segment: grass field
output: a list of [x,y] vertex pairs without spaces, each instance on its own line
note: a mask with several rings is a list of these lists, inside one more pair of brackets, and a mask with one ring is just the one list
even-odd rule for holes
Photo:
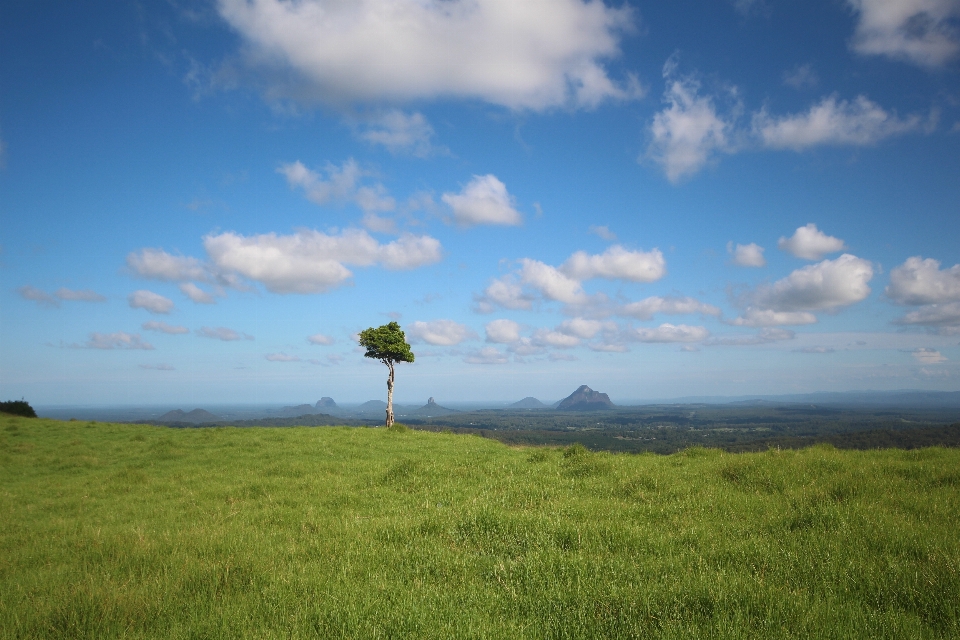
[[827,447],[739,455],[696,448],[671,456],[594,454],[578,446],[565,449],[512,448],[475,436],[364,428],[181,429],[0,417],[0,633],[6,638],[530,637],[726,637],[911,638],[960,637],[960,449],[840,451]]

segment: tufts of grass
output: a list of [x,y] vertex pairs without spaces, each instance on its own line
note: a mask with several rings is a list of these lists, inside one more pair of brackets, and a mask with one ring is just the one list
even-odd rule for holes
[[960,635],[960,450],[841,451],[828,447],[740,455],[699,448],[668,456],[598,454],[576,445],[562,449],[511,449],[489,439],[406,430],[327,428],[179,430],[99,423],[90,428],[72,423],[3,416],[0,424],[0,638],[228,638],[403,637],[450,638],[708,637],[941,638]]

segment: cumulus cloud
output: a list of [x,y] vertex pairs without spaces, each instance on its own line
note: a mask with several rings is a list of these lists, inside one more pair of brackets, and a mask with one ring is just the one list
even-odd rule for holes
[[333,337],[325,335],[321,333],[318,333],[307,337],[307,341],[311,344],[323,346],[328,346],[334,344],[335,341]]
[[789,238],[781,237],[778,242],[778,248],[800,258],[811,260],[818,260],[828,254],[841,251],[847,248],[843,240],[825,234],[819,230],[813,222],[801,227],[797,228],[793,236]]
[[132,334],[124,332],[118,332],[106,334],[94,332],[90,334],[89,340],[85,343],[84,347],[88,348],[108,350],[115,349],[144,350],[152,350],[155,348],[149,343],[142,341],[139,334]]
[[872,291],[867,283],[873,278],[873,267],[870,262],[850,254],[844,254],[834,260],[827,260],[795,270],[788,276],[772,284],[759,287],[750,297],[757,308],[783,312],[830,310],[858,302],[866,298]]
[[180,334],[185,334],[189,333],[189,329],[187,327],[176,325],[170,325],[164,322],[158,321],[149,321],[142,324],[142,329],[149,331],[154,331],[173,335]]
[[500,319],[489,322],[485,326],[486,341],[491,343],[510,344],[518,342],[520,338],[521,325],[514,321],[506,319]]
[[173,255],[168,253],[161,249],[151,248],[146,248],[136,252],[130,253],[126,259],[127,266],[137,275],[144,278],[175,282],[190,281],[198,281],[205,282],[211,280],[211,275],[207,265],[197,258]]
[[935,349],[927,348],[918,348],[912,351],[913,357],[922,364],[935,364],[947,361],[948,359]]
[[267,354],[265,357],[266,360],[274,362],[299,362],[302,360],[300,358],[294,355],[289,355],[283,352],[275,353]]
[[724,116],[719,113],[715,102],[711,97],[699,95],[700,83],[693,77],[676,77],[676,57],[671,57],[664,66],[663,74],[667,84],[663,100],[667,106],[655,116],[650,128],[651,141],[646,152],[646,157],[662,166],[669,180],[674,183],[698,171],[717,154],[734,150],[733,138],[736,117],[732,115]]
[[362,169],[354,159],[350,158],[339,167],[328,162],[325,169],[326,179],[319,173],[309,169],[299,161],[282,165],[276,170],[285,176],[290,187],[302,189],[306,198],[317,205],[323,205],[329,202],[353,202],[366,212],[394,211],[396,205],[395,201],[381,184],[375,183],[368,185],[361,184],[361,180],[370,174]]
[[470,353],[464,358],[464,362],[472,364],[506,364],[509,360],[507,356],[494,347],[483,347],[480,349]]
[[446,319],[442,319],[427,322],[416,321],[406,327],[406,333],[415,340],[419,340],[435,346],[454,346],[466,340],[473,339],[477,337],[475,332],[465,325]]
[[920,256],[909,257],[902,265],[891,270],[890,283],[885,290],[885,295],[899,304],[912,305],[934,304],[960,301],[960,263],[948,269],[941,270],[939,261],[932,259],[924,259]]
[[513,197],[508,193],[504,184],[492,174],[481,176],[475,175],[459,194],[446,193],[440,198],[453,210],[453,217],[457,224],[468,226],[484,224],[514,226],[522,224],[522,217],[514,207]]
[[563,333],[583,339],[592,339],[604,327],[604,323],[596,320],[586,319],[577,317],[564,321],[557,329]]
[[852,101],[838,100],[836,96],[828,96],[805,113],[772,118],[764,109],[753,116],[753,131],[766,147],[778,149],[791,149],[797,152],[818,145],[843,145],[862,146],[873,145],[887,137],[903,134],[920,128],[923,122],[919,116],[911,116],[902,120],[862,95]]
[[246,237],[232,232],[204,237],[204,245],[212,261],[218,268],[261,283],[271,292],[305,294],[325,292],[344,283],[353,274],[345,265],[369,266],[379,264],[390,270],[411,269],[440,261],[442,254],[440,242],[431,237],[406,234],[387,244],[380,244],[364,230],[348,229],[335,236],[312,230],[300,230],[291,235],[282,236],[274,233]]
[[571,348],[580,345],[580,338],[565,332],[546,329],[537,329],[531,338],[532,343],[538,346],[558,348]]
[[521,281],[537,290],[547,299],[572,304],[585,304],[589,299],[577,279],[568,276],[556,268],[539,261],[525,258],[521,261],[520,277]]
[[381,145],[394,154],[406,153],[418,157],[426,157],[438,151],[431,143],[434,132],[433,128],[422,114],[418,112],[407,114],[400,110],[394,109],[379,114],[366,122],[366,129],[360,134],[360,138],[368,142]]
[[734,245],[732,241],[727,243],[727,251],[731,258],[731,263],[737,266],[748,267],[763,267],[767,265],[764,255],[765,249],[755,243],[751,243],[746,245],[738,244]]
[[598,255],[590,255],[583,251],[576,252],[558,268],[562,273],[576,280],[581,281],[596,278],[619,279],[637,282],[653,282],[662,278],[666,272],[665,260],[662,253],[656,248],[649,252],[625,250],[621,245],[615,245]]
[[510,309],[531,309],[534,297],[524,292],[521,286],[508,275],[491,281],[491,282],[481,295],[475,297],[475,310],[480,313],[491,313],[499,307]]
[[135,309],[140,308],[144,309],[152,313],[161,314],[167,314],[173,309],[174,305],[173,301],[163,296],[147,290],[138,290],[128,295],[128,302],[130,307]]
[[848,4],[857,12],[857,23],[851,46],[856,52],[866,55],[881,55],[910,62],[919,66],[932,67],[942,66],[957,55],[960,45],[956,21],[960,16],[960,2],[953,0],[848,0]]
[[655,328],[634,328],[626,334],[628,338],[641,342],[652,343],[699,342],[709,337],[710,333],[704,326],[676,325],[665,323]]
[[618,315],[629,316],[644,320],[648,320],[658,313],[671,315],[694,314],[721,316],[721,310],[714,306],[689,297],[663,297],[655,296],[621,306],[618,311]]
[[214,304],[215,300],[211,294],[203,290],[191,282],[190,282],[180,284],[179,288],[182,293],[190,298],[193,302],[201,304]]
[[940,328],[941,333],[952,335],[960,330],[960,302],[932,304],[923,306],[916,310],[908,313],[893,322],[902,325],[915,325]]
[[268,95],[339,104],[362,102],[407,101],[444,97],[478,99],[510,108],[539,110],[562,105],[593,107],[606,100],[628,98],[638,93],[634,86],[620,86],[609,77],[601,62],[619,55],[619,34],[634,27],[635,15],[629,7],[611,8],[602,3],[579,0],[542,0],[508,4],[497,0],[449,0],[441,3],[416,0],[358,0],[354,2],[259,0],[219,0],[219,14],[243,37],[248,63],[268,71]]
[[763,327],[786,325],[803,325],[816,323],[817,319],[814,314],[804,311],[775,311],[771,309],[758,309],[754,307],[748,307],[741,316],[734,319],[728,323],[736,326]]
[[224,341],[253,340],[253,337],[245,333],[241,333],[226,327],[210,327],[204,326],[196,331],[197,336]]
[[795,352],[809,354],[825,354],[834,353],[835,349],[830,347],[820,346],[815,346],[811,347],[806,347],[794,350]]
[[59,306],[59,301],[49,294],[39,289],[28,285],[24,285],[17,290],[21,297],[24,299],[36,302],[40,306],[51,307],[55,307]]

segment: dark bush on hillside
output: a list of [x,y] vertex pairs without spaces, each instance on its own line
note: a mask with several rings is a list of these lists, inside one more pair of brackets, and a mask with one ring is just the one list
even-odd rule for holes
[[37,415],[32,407],[24,400],[18,401],[10,401],[0,402],[0,412],[21,416],[37,418]]

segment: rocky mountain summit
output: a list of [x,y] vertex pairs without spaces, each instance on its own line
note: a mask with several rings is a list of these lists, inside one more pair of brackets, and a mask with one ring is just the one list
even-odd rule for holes
[[430,397],[427,402],[427,404],[413,412],[417,415],[433,416],[444,415],[458,412],[441,406],[436,403],[434,398]]
[[591,389],[586,385],[581,385],[578,389],[569,396],[560,402],[556,409],[566,411],[585,411],[608,410],[616,407],[610,400],[607,394],[595,391]]
[[339,407],[334,400],[330,397],[323,397],[315,404],[315,409],[320,412],[339,409]]

